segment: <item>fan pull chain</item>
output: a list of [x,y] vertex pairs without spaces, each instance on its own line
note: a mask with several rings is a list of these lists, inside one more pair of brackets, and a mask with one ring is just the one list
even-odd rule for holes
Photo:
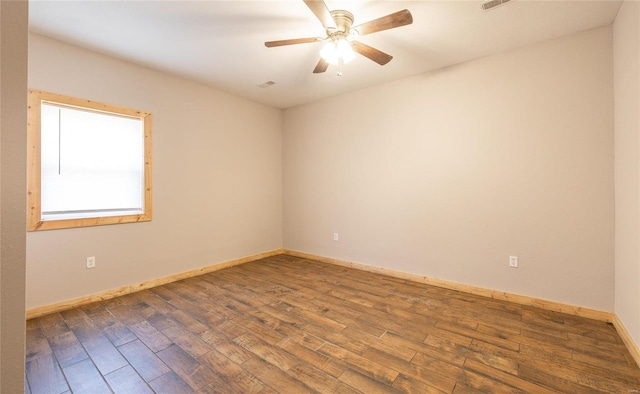
[[340,56],[338,59],[338,64],[339,68],[337,74],[338,77],[341,77],[343,75],[342,71],[342,67],[344,63],[343,58]]

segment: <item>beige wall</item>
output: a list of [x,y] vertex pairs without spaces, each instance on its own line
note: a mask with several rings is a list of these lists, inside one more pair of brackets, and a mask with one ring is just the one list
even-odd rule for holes
[[1,160],[0,177],[0,367],[0,393],[19,393],[24,391],[25,323],[25,264],[26,242],[25,238],[26,224],[25,220],[26,210],[26,117],[28,1],[0,1],[0,156]]
[[[608,311],[613,311],[613,224],[613,104],[612,35],[611,26],[492,56],[465,64],[286,110],[284,114],[283,158],[284,248],[447,280]],[[508,268],[509,255],[519,256],[520,268]],[[331,238],[334,232],[340,233],[338,243]]]
[[[27,309],[58,302],[280,248],[282,244],[281,111],[211,89],[201,85],[75,47],[37,35],[30,35],[29,58],[29,87],[149,111],[153,116],[153,222],[27,233]],[[87,256],[96,256],[96,269],[86,270],[85,264]]]
[[613,27],[614,39],[614,79],[615,101],[615,202],[616,206],[615,227],[615,312],[623,323],[636,343],[640,345],[640,176],[640,3],[633,1],[626,1],[621,7]]

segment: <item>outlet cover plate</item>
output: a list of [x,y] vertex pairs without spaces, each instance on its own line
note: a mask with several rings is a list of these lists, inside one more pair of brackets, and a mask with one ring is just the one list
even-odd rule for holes
[[516,256],[510,256],[509,259],[509,266],[513,268],[517,268],[518,266],[518,257]]

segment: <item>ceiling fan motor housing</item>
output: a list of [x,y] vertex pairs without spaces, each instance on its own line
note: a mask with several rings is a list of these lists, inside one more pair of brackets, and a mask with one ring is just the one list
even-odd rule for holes
[[350,34],[350,30],[354,20],[353,14],[347,11],[343,10],[334,10],[330,11],[331,15],[335,22],[337,28],[329,27],[326,30],[326,32],[329,37],[333,38],[333,36],[338,35],[342,37],[346,37]]

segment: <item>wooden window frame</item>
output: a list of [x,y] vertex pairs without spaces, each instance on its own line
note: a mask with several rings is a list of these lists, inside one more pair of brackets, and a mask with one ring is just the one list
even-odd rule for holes
[[[133,109],[37,90],[29,89],[27,140],[28,145],[27,158],[27,185],[28,191],[27,201],[28,205],[27,214],[27,231],[33,231],[69,228],[152,221],[152,175],[151,122],[152,118],[150,113]],[[142,214],[100,217],[92,217],[43,221],[41,216],[41,106],[43,102],[80,109],[114,114],[122,116],[140,119],[143,123],[144,141],[144,210]]]

